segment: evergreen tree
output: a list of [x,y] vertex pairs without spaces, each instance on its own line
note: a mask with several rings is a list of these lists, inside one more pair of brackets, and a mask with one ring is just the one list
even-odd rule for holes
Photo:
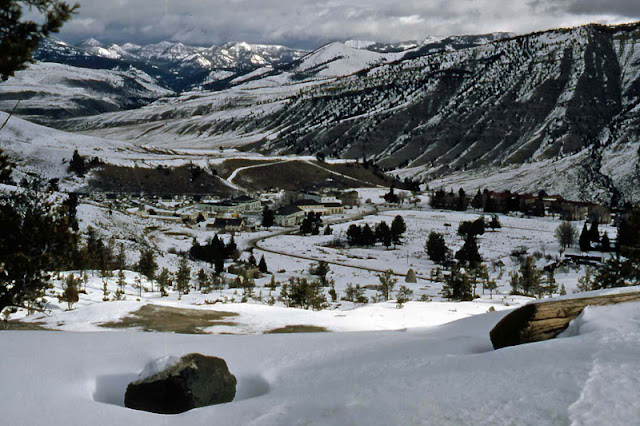
[[365,224],[360,233],[360,240],[361,244],[367,247],[375,245],[376,242],[376,238],[374,233],[369,224]]
[[166,289],[172,286],[172,278],[171,274],[167,268],[163,268],[157,278],[158,286],[162,297],[168,296]]
[[430,200],[430,206],[434,209],[440,209],[444,207],[446,200],[446,194],[444,190],[440,189],[435,192],[432,196]]
[[523,294],[521,291],[521,277],[519,273],[519,272],[514,270],[509,273],[509,283],[512,289],[510,294],[515,295]]
[[395,204],[399,203],[400,200],[397,194],[395,194],[394,190],[394,186],[392,185],[388,193],[384,195],[384,199],[387,203],[391,204]]
[[378,275],[378,280],[379,278],[380,283],[378,287],[378,292],[383,300],[388,301],[394,288],[396,283],[397,283],[397,279],[393,277],[393,270],[388,270],[383,273]]
[[451,300],[469,301],[473,300],[471,286],[468,275],[460,268],[460,265],[454,262],[451,266],[449,274],[445,276],[444,284],[442,290],[442,294],[444,298]]
[[558,289],[558,285],[555,279],[555,275],[553,269],[542,275],[539,286],[539,291],[540,295],[546,294],[551,297],[555,294]]
[[404,285],[399,287],[396,297],[397,307],[401,309],[404,305],[404,304],[412,300],[413,294],[413,290]]
[[461,211],[466,211],[468,206],[468,202],[467,197],[465,192],[461,187],[459,190],[457,202],[456,206],[456,210]]
[[598,221],[594,220],[591,224],[590,228],[588,233],[590,242],[592,243],[599,244],[600,242],[600,236],[598,226]]
[[482,258],[479,253],[477,241],[475,237],[471,234],[468,234],[465,240],[463,247],[456,253],[455,257],[462,265],[466,265],[471,268],[475,268],[482,262]]
[[40,192],[35,184],[32,189],[28,188],[20,192],[0,194],[0,271],[0,311],[7,306],[28,308],[30,312],[37,308],[45,291],[50,285],[46,271],[59,270],[71,264],[71,259],[77,248],[77,236],[70,227],[70,219],[66,210],[62,205],[50,200],[48,195]]
[[364,289],[358,284],[354,287],[352,283],[348,283],[345,290],[345,294],[343,300],[349,301],[355,303],[367,303],[367,299],[364,294]]
[[581,233],[579,238],[579,242],[580,250],[584,252],[587,252],[591,250],[591,239],[588,228],[587,227],[587,223],[585,222]]
[[73,153],[72,158],[69,163],[68,170],[78,176],[82,176],[87,172],[87,168],[84,157],[80,156],[77,149]]
[[362,244],[362,231],[360,227],[354,224],[350,225],[347,231],[347,241],[350,246],[354,247]]
[[607,232],[605,232],[601,240],[600,244],[600,248],[602,252],[610,252],[611,250],[611,244]]
[[142,249],[140,254],[140,258],[137,267],[137,271],[146,277],[151,281],[155,278],[155,274],[158,266],[155,259],[155,255],[152,249]]
[[313,212],[309,212],[305,218],[303,220],[300,226],[300,234],[303,235],[311,234],[313,232],[314,226],[314,220],[315,216]]
[[224,270],[225,262],[224,258],[220,257],[219,257],[215,259],[215,272],[218,274],[220,274],[225,271]]
[[596,274],[596,277],[592,285],[592,289],[595,290],[619,287],[624,287],[630,284],[629,276],[628,272],[630,268],[626,261],[618,255],[610,258],[600,266]]
[[488,277],[487,281],[483,281],[483,294],[486,289],[490,292],[490,299],[492,299],[493,293],[497,288],[497,284],[495,280]]
[[216,263],[216,260],[220,258],[224,260],[226,252],[226,247],[224,243],[220,239],[217,233],[208,244],[206,248],[205,247],[207,261],[212,264]]
[[124,272],[125,271],[121,269],[118,273],[117,285],[118,287],[116,291],[115,296],[116,300],[122,300],[124,297],[125,293],[126,281],[126,277]]
[[525,295],[529,296],[537,293],[540,280],[540,271],[536,268],[535,264],[535,260],[532,256],[527,256],[522,263],[520,267],[520,276],[521,282],[520,287]]
[[265,206],[263,210],[262,226],[268,229],[272,226],[274,225],[275,217],[275,215],[273,211],[267,206]]
[[324,235],[332,235],[333,231],[330,225],[325,226]]
[[235,237],[232,235],[228,243],[225,246],[223,242],[220,244],[224,247],[223,252],[222,256],[225,258],[238,259],[240,255],[240,253],[237,247],[237,245],[235,241]]
[[210,287],[210,283],[208,274],[205,272],[203,268],[201,268],[198,272],[196,279],[196,287],[197,285],[196,291],[208,291],[209,287]]
[[7,156],[1,148],[0,150],[0,184],[13,184],[13,181],[11,177],[14,165],[9,159],[8,154]]
[[269,283],[267,286],[271,291],[275,291],[278,286],[278,284],[275,279],[274,275],[272,275]]
[[443,235],[438,233],[434,231],[431,231],[427,240],[426,245],[426,249],[429,259],[438,264],[445,264],[448,260],[450,256],[450,251],[446,245],[445,240]]
[[375,233],[377,241],[381,242],[387,248],[391,246],[392,242],[392,236],[391,231],[389,227],[386,222],[382,221],[377,225]]
[[391,238],[393,242],[394,246],[400,244],[401,244],[401,239],[402,235],[406,232],[406,225],[403,218],[399,215],[396,215],[392,223],[390,231],[391,235]]
[[265,273],[265,275],[268,271],[268,269],[264,255],[261,258],[259,263],[258,266],[261,273]]
[[469,236],[473,236],[474,238],[479,235],[483,235],[485,231],[485,224],[483,218],[479,218],[474,221],[464,221],[459,224],[457,232],[458,235],[465,239]]
[[79,284],[80,280],[76,278],[73,274],[69,274],[66,278],[62,288],[63,289],[62,294],[57,297],[60,302],[66,302],[69,311],[72,310],[72,305],[79,301]]
[[489,222],[489,226],[492,230],[496,230],[501,228],[502,226],[497,215],[494,214],[490,223]]
[[326,297],[323,292],[322,287],[319,282],[308,282],[305,278],[291,277],[288,283],[282,285],[280,295],[281,298],[285,304],[290,307],[299,307],[305,309],[311,308],[315,310],[322,309],[323,305],[326,301]]
[[484,199],[482,194],[479,189],[478,190],[471,202],[471,206],[475,209],[479,209],[483,208],[484,204]]
[[179,298],[183,294],[187,294],[189,293],[191,277],[191,269],[188,265],[188,262],[186,258],[181,258],[179,264],[178,270],[176,274],[176,288],[179,294]]
[[578,279],[577,292],[585,292],[590,291],[595,289],[594,271],[592,267],[588,266],[585,269],[585,275]]
[[318,277],[321,285],[324,287],[327,283],[327,279],[326,277],[330,270],[328,263],[324,261],[319,261],[317,265],[311,267],[310,272],[311,274]]
[[258,265],[257,264],[257,261],[253,253],[251,253],[248,259],[248,261],[249,265],[254,266]]
[[[41,41],[48,37],[52,33],[57,33],[65,22],[69,20],[79,6],[77,4],[72,6],[65,2],[57,0],[4,0],[0,9],[0,58],[0,81],[6,81],[9,77],[13,76],[15,72],[26,68],[26,63],[32,62],[32,55],[37,49]],[[33,18],[23,19],[23,12],[35,10],[35,14],[41,17],[34,22]]]

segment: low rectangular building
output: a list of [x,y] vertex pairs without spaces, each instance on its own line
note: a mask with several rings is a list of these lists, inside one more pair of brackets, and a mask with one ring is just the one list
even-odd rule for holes
[[299,225],[303,221],[305,216],[305,212],[298,207],[294,205],[290,205],[279,208],[275,213],[274,218],[276,225],[285,227],[289,227]]

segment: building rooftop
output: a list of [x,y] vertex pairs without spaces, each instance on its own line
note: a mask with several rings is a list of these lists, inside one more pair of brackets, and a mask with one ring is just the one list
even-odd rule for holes
[[302,199],[304,200],[299,200],[295,202],[295,205],[300,206],[323,206],[323,204],[317,201],[308,199]]
[[275,213],[275,215],[282,216],[287,216],[303,211],[295,205],[288,205],[278,209]]

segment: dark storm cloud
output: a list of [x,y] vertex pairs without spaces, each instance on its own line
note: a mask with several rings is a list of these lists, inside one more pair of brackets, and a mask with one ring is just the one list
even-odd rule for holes
[[79,0],[81,7],[77,16],[65,26],[61,38],[75,41],[92,36],[107,42],[126,42],[146,43],[169,40],[202,45],[216,44],[233,40],[285,44],[290,46],[311,48],[328,41],[354,38],[388,42],[423,38],[429,35],[466,34],[499,31],[525,32],[553,27],[576,25],[591,22],[615,23],[640,18],[638,0],[618,0],[612,1],[582,0],[460,0],[454,1],[432,0],[296,0]]
[[608,1],[596,0],[573,0],[567,9],[567,12],[579,14],[613,14],[630,17],[640,17],[640,0],[617,0],[606,2]]

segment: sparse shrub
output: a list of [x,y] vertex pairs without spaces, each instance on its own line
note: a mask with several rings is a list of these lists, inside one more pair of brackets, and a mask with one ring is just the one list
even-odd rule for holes
[[408,287],[403,285],[399,288],[396,296],[397,308],[402,308],[406,302],[413,300],[412,299],[413,295],[413,291],[409,288]]
[[73,305],[79,301],[79,286],[80,280],[76,278],[73,274],[69,274],[66,279],[63,285],[63,293],[57,298],[61,302],[66,302],[67,304],[68,310],[72,310]]

